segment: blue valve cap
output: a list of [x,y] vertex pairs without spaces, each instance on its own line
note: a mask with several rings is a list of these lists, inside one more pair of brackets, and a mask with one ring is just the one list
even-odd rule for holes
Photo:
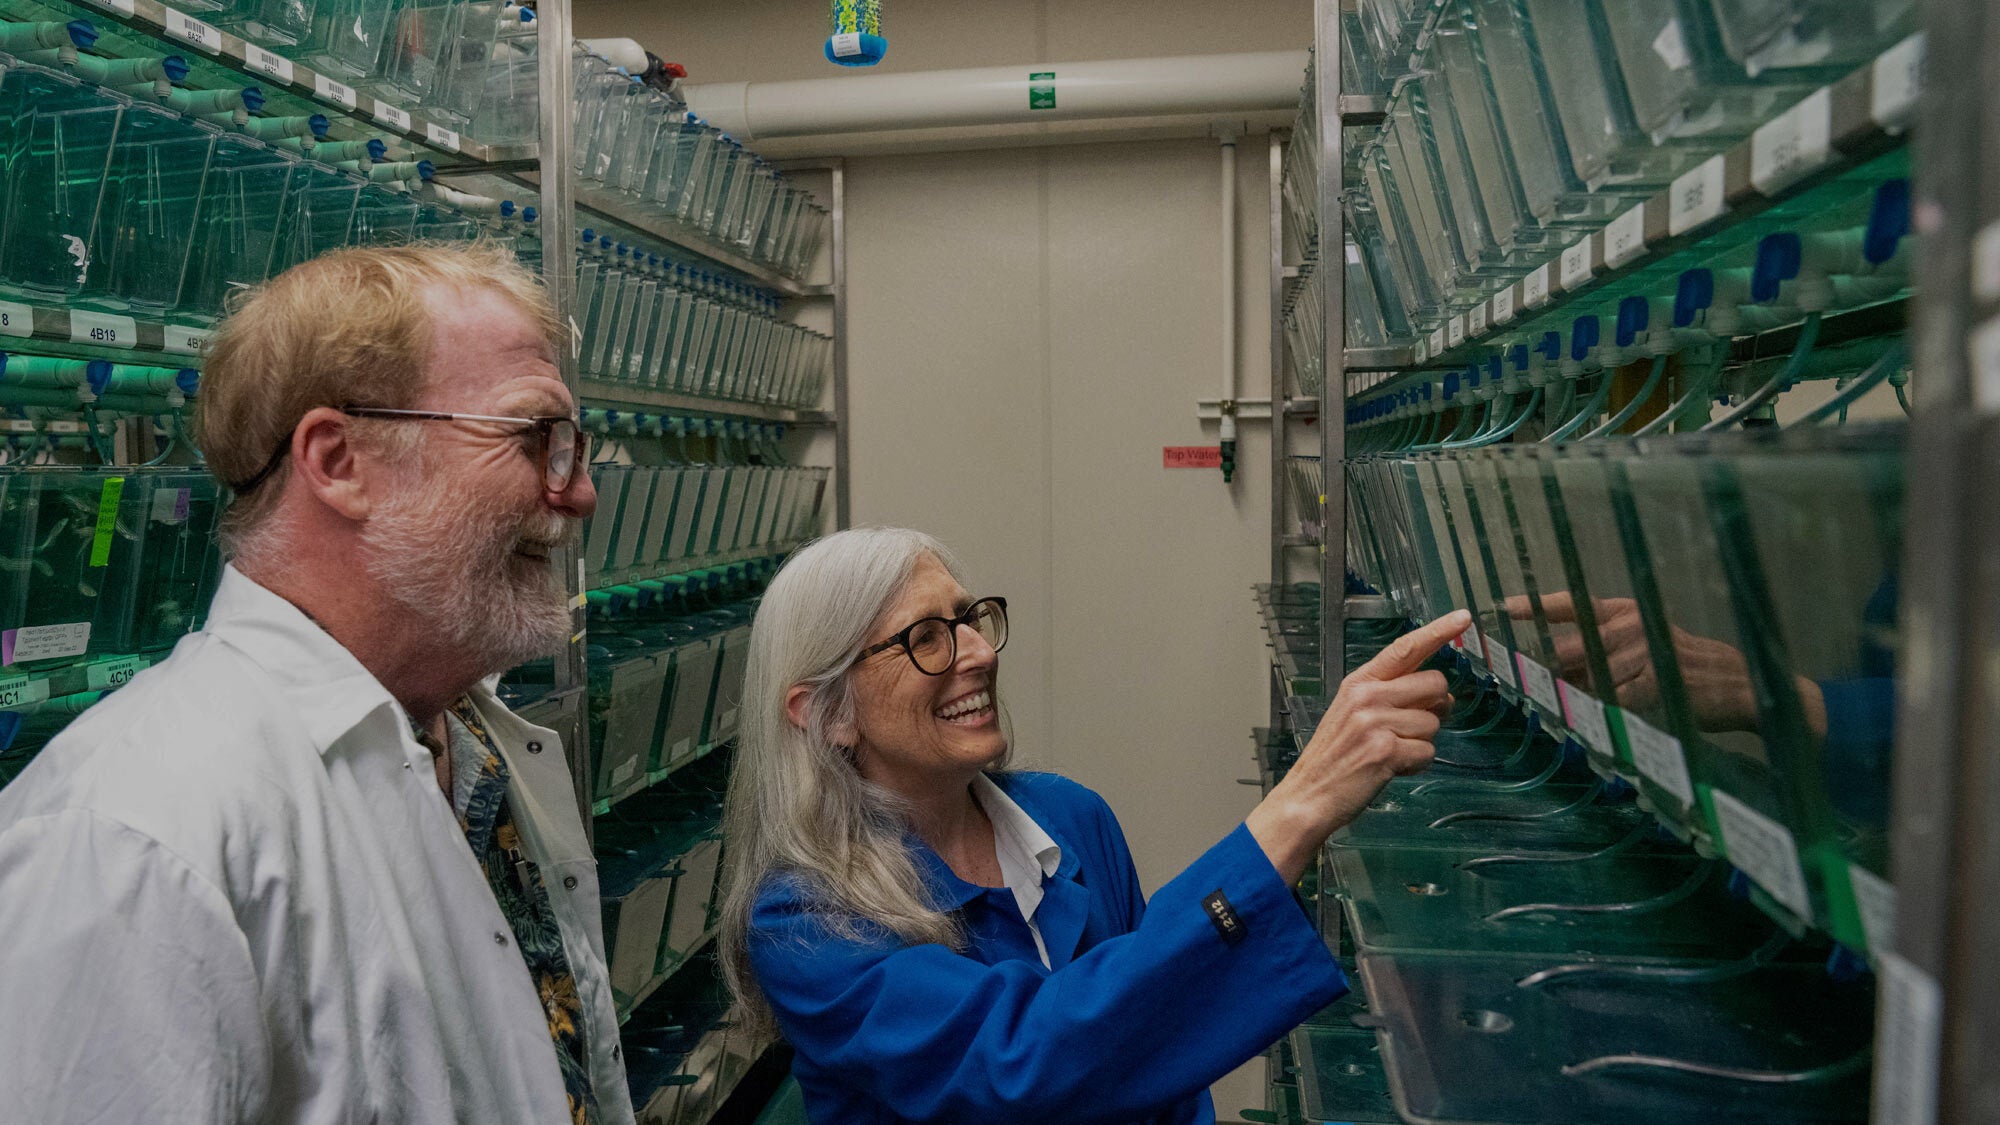
[[194,396],[198,390],[200,375],[196,368],[184,367],[178,370],[175,377],[175,384],[184,396]]
[[1751,294],[1753,302],[1762,303],[1775,300],[1779,294],[1782,283],[1797,277],[1802,263],[1802,244],[1797,232],[1783,231],[1765,236],[1759,243],[1752,279]]
[[537,221],[539,214],[538,210],[533,206],[528,206],[523,208],[522,213],[522,219],[524,223],[533,223]]
[[[1507,358],[1516,371],[1525,371],[1529,364],[1529,350],[1527,344],[1515,344],[1509,349]],[[1497,370],[1493,370],[1489,372],[1496,380],[1501,373]]]
[[1879,265],[1893,257],[1902,238],[1910,232],[1910,181],[1904,177],[1881,183],[1876,189],[1864,238],[1863,255],[1868,262]]
[[100,359],[88,361],[86,368],[86,382],[92,394],[101,395],[108,389],[114,366],[108,361]]
[[[319,114],[313,114],[308,117],[307,125],[311,134],[316,140],[325,139],[330,129],[330,120],[323,115]],[[246,106],[248,105],[250,91],[246,90],[245,95]],[[262,102],[262,92],[258,91],[258,102]]]
[[[1561,357],[1563,349],[1560,332],[1553,330],[1545,331],[1535,346],[1535,350],[1544,356],[1547,360],[1554,361]],[[1520,367],[1526,367],[1524,362]]]
[[65,25],[65,29],[73,45],[80,50],[87,50],[93,47],[98,37],[98,32],[90,21],[80,19],[71,21]]
[[184,83],[190,72],[190,67],[186,59],[178,55],[169,55],[162,59],[162,66],[163,72],[170,83],[177,86]]
[[1587,358],[1591,350],[1599,345],[1601,328],[1600,319],[1595,314],[1575,318],[1572,323],[1570,359],[1580,362]]
[[1630,347],[1635,343],[1638,333],[1648,330],[1650,317],[1650,302],[1645,297],[1634,295],[1623,299],[1619,305],[1616,330],[1616,344],[1622,348]]
[[1692,326],[1697,316],[1712,305],[1714,298],[1714,279],[1712,271],[1707,268],[1697,268],[1684,271],[1678,280],[1674,308],[1673,325],[1679,329]]
[[508,199],[503,199],[499,206],[499,214],[504,218],[511,218],[515,216],[517,209],[515,201]]

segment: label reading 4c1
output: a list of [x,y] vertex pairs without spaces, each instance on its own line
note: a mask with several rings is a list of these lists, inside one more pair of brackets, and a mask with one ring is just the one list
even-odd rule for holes
[[49,681],[45,678],[37,678],[22,674],[0,677],[0,709],[21,707],[44,701],[49,697]]

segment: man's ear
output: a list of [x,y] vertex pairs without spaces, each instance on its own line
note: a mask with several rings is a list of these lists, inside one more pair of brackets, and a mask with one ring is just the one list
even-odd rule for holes
[[291,434],[292,475],[324,505],[348,519],[358,521],[369,516],[375,501],[367,486],[367,478],[349,429],[350,417],[329,407],[319,407],[307,412]]

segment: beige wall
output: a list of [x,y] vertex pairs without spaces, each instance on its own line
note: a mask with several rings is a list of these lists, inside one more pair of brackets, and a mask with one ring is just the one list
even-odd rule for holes
[[[1220,157],[1212,138],[853,158],[847,165],[853,499],[855,522],[918,525],[961,550],[978,592],[1008,595],[1014,627],[1000,676],[1022,764],[1057,770],[1102,792],[1120,817],[1150,892],[1232,828],[1252,805],[1249,729],[1265,722],[1267,660],[1249,588],[1267,572],[1269,486],[1264,422],[1244,422],[1239,476],[1229,488],[1215,471],[1162,469],[1162,446],[1215,443],[1215,424],[1196,421],[1195,398],[1217,395],[1221,371]],[[1311,41],[1310,5],[1303,2],[888,2],[889,70],[1300,47]],[[825,5],[804,0],[658,4],[655,0],[580,0],[579,34],[630,36],[689,68],[693,82],[824,77]],[[1239,146],[1239,357],[1243,395],[1269,394],[1267,138],[1253,135]],[[1263,1102],[1260,1066],[1217,1086],[1220,1116]]]

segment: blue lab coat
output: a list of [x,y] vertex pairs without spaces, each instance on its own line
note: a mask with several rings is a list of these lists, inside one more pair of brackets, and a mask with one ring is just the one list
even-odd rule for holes
[[748,950],[756,976],[796,1054],[794,1067],[812,1121],[821,1125],[904,1122],[1205,1123],[1215,1119],[1207,1087],[1347,990],[1347,981],[1294,896],[1245,827],[1239,826],[1146,902],[1117,820],[1100,796],[1074,782],[1049,774],[1015,773],[994,778],[1061,848],[1061,859],[1036,914],[1053,969],[1044,967],[1010,891],[966,884],[913,835],[908,844],[940,904],[959,913],[970,941],[964,954],[938,944],[911,946],[873,925],[851,939],[833,933],[805,880],[785,875],[767,881],[754,907]]

